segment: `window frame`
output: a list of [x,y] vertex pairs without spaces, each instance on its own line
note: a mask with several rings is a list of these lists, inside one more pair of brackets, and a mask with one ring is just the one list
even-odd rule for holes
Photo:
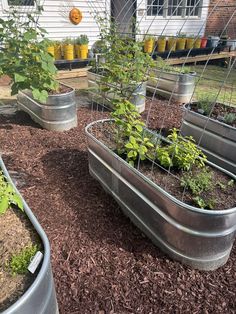
[[[186,15],[187,7],[187,0],[183,0],[183,2],[182,6],[183,6],[181,15],[168,15],[168,0],[164,0],[163,13],[163,15],[147,15],[146,13],[146,18],[148,19],[152,18],[153,19],[154,17],[159,18],[167,19],[171,17],[173,19],[200,19],[202,15],[202,12],[203,0],[200,0],[199,5],[198,11],[198,15]],[[148,7],[149,6],[151,6],[148,4],[148,0],[146,0],[146,11]]]
[[2,0],[2,3],[3,11],[8,12],[6,11],[10,11],[11,8],[16,9],[18,9],[19,12],[26,12],[26,8],[32,8],[30,9],[35,10],[37,6],[37,0],[34,0],[34,5],[31,6],[31,5],[26,6],[26,5],[9,6],[8,1],[9,0]]

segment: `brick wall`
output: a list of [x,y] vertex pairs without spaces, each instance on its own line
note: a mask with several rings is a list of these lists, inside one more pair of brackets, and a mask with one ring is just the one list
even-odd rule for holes
[[[220,1],[218,0],[210,0],[210,2],[208,14],[208,18],[205,31],[205,35],[214,35],[219,36],[227,23],[236,9],[236,0],[230,0],[224,1],[222,0],[214,11],[215,12],[211,13],[213,9],[215,4],[216,4]],[[230,22],[226,30],[226,34],[232,39],[236,39],[236,13],[235,15]]]

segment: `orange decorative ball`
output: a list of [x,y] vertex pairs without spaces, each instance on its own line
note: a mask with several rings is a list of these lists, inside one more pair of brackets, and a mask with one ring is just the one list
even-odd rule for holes
[[82,14],[80,10],[76,8],[73,8],[69,13],[69,18],[72,24],[73,23],[74,25],[78,25],[81,22],[82,18]]

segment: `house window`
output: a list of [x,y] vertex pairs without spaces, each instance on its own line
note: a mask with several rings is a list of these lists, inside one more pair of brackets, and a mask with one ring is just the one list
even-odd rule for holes
[[163,16],[163,12],[164,4],[165,0],[148,0],[147,7],[147,15],[152,16],[157,16],[155,15],[162,16]]
[[4,9],[7,10],[11,7],[35,7],[36,3],[36,0],[2,0],[3,6]]
[[9,6],[34,6],[34,0],[9,0],[7,1]]
[[199,17],[201,14],[202,0],[147,0],[147,15],[150,16],[161,16],[166,17],[170,16],[183,17],[183,18],[188,17]]
[[199,0],[187,0],[186,13],[187,16],[199,16],[200,4],[201,1]]

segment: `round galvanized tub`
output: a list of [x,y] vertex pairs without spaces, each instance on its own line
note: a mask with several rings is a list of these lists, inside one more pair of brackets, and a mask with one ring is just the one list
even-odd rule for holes
[[220,166],[231,172],[236,173],[236,129],[231,126],[221,122],[207,117],[199,113],[192,111],[190,105],[192,104],[186,104],[184,107],[185,112],[181,129],[181,133],[185,136],[193,136],[197,144],[201,138],[201,140],[199,145],[207,155],[208,159]]
[[[108,93],[103,94],[103,92],[99,90],[99,82],[101,81],[102,75],[89,71],[87,72],[88,78],[88,85],[90,89],[89,94],[91,99],[102,105],[104,104],[110,106],[111,108],[111,104],[105,101],[104,102],[105,97],[111,100],[115,98],[116,96],[114,92]],[[145,110],[146,92],[147,86],[147,82],[141,82],[136,84],[136,88],[132,86],[133,91],[128,88],[127,89],[127,95],[132,95],[130,99],[131,102],[135,105],[137,109],[140,113],[144,111]],[[108,83],[108,86],[112,87],[112,85]]]
[[152,70],[153,77],[149,78],[147,85],[147,90],[159,94],[168,99],[171,97],[173,101],[174,100],[181,103],[185,103],[190,101],[192,97],[195,85],[196,72],[186,74],[182,73],[167,72],[159,70]]
[[[59,314],[55,291],[53,277],[51,268],[50,257],[50,247],[48,239],[44,231],[34,215],[24,200],[22,199],[25,212],[32,224],[35,229],[39,235],[43,244],[44,250],[44,255],[40,270],[32,285],[28,289],[17,301],[6,310],[1,313],[3,314]],[[1,158],[0,159],[0,167],[7,178],[9,182],[13,183]]]
[[[212,270],[216,269],[227,262],[235,238],[236,224],[236,208],[221,210],[207,210],[188,205],[177,199],[149,179],[122,159],[92,135],[90,129],[95,123],[102,123],[109,120],[104,120],[90,123],[86,128],[86,132],[88,141],[89,163],[89,168],[91,175],[101,183],[105,190],[109,192],[120,205],[126,215],[158,246],[169,255],[173,258],[183,263],[202,270]],[[216,168],[227,174],[236,181],[236,176],[229,172],[209,162],[211,166]]]
[[17,101],[20,109],[28,113],[34,121],[40,124],[44,128],[49,130],[58,131],[64,131],[77,126],[77,114],[75,98],[75,91],[71,87],[71,91],[63,94],[49,95],[47,100],[45,104],[37,101],[33,99],[31,91],[22,91],[18,93]]

